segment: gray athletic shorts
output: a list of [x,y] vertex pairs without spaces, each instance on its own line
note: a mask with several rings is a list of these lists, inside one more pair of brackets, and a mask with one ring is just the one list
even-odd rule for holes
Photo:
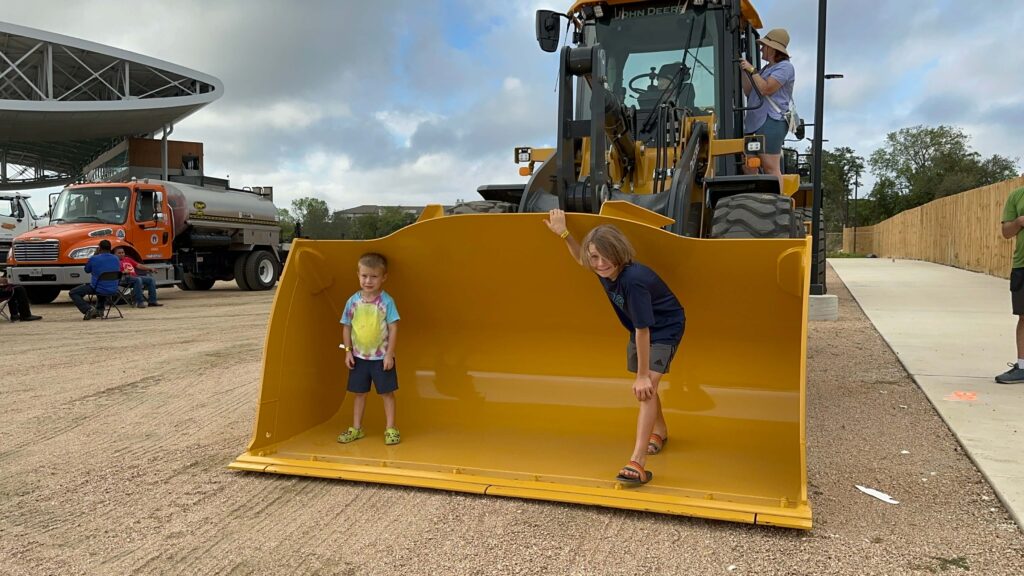
[[[659,343],[652,343],[649,358],[649,370],[655,372],[662,374],[667,374],[675,354],[678,346],[674,345]],[[627,368],[629,372],[636,373],[638,370],[638,362],[637,349],[634,341],[630,339],[627,349]]]
[[1012,311],[1014,315],[1024,315],[1024,268],[1013,268],[1011,272],[1010,281],[1010,286],[1012,305]]

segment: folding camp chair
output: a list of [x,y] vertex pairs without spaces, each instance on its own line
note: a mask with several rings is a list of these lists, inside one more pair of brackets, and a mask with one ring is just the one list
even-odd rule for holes
[[4,320],[11,321],[9,306],[9,302],[11,297],[13,296],[13,292],[7,292],[3,293],[0,293],[0,315]]
[[99,310],[101,319],[108,319],[112,310],[117,310],[119,318],[125,318],[119,307],[119,298],[122,294],[121,280],[124,275],[119,271],[109,271],[101,274],[97,280],[97,284],[101,282],[116,280],[118,285],[111,291],[102,291],[97,289],[95,296],[95,300],[90,299],[90,302],[94,307],[99,308],[96,302],[102,302],[102,309]]

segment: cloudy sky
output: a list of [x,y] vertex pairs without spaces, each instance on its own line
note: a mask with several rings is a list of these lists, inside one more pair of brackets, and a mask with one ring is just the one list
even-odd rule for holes
[[[207,174],[230,177],[233,185],[272,185],[281,207],[302,196],[322,197],[336,210],[363,204],[425,204],[477,198],[477,185],[521,181],[512,159],[515,145],[552,146],[555,137],[557,56],[540,51],[534,39],[534,11],[539,8],[566,10],[570,1],[424,0],[327,1],[303,0],[134,1],[118,0],[0,0],[0,19],[145,54],[218,77],[225,85],[225,96],[177,125],[173,139],[204,141]],[[825,147],[849,146],[866,158],[892,130],[908,126],[950,124],[965,129],[979,153],[1024,157],[1024,81],[1024,53],[1014,41],[1024,35],[1024,3],[1008,0],[979,3],[952,1],[833,0],[829,3],[826,72],[846,75],[826,85]],[[796,105],[808,122],[813,120],[817,0],[762,0],[755,3],[767,28],[786,27],[792,36],[790,49],[797,72]]]

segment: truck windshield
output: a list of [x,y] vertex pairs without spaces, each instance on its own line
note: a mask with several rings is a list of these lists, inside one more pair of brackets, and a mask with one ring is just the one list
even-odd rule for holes
[[685,8],[689,3],[672,2],[657,6],[646,5],[642,8],[616,7],[593,27],[595,39],[588,39],[587,43],[599,42],[606,52],[609,89],[627,106],[634,106],[643,111],[650,111],[664,95],[663,103],[671,99],[678,107],[688,107],[692,112],[718,111],[717,84],[715,80],[715,47],[719,44],[716,20],[722,11],[707,11],[702,8]]
[[130,190],[126,187],[102,188],[66,188],[60,194],[53,208],[51,222],[61,222],[72,223],[89,222],[113,224],[124,224],[127,215],[130,196]]

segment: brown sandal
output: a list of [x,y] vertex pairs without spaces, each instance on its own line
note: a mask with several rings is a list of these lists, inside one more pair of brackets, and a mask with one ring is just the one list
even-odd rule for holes
[[663,437],[653,432],[650,436],[647,451],[648,455],[655,455],[661,452],[668,438],[667,435]]
[[653,478],[653,473],[646,471],[642,465],[635,461],[630,461],[627,465],[622,468],[616,478],[620,482],[639,485],[645,484]]

